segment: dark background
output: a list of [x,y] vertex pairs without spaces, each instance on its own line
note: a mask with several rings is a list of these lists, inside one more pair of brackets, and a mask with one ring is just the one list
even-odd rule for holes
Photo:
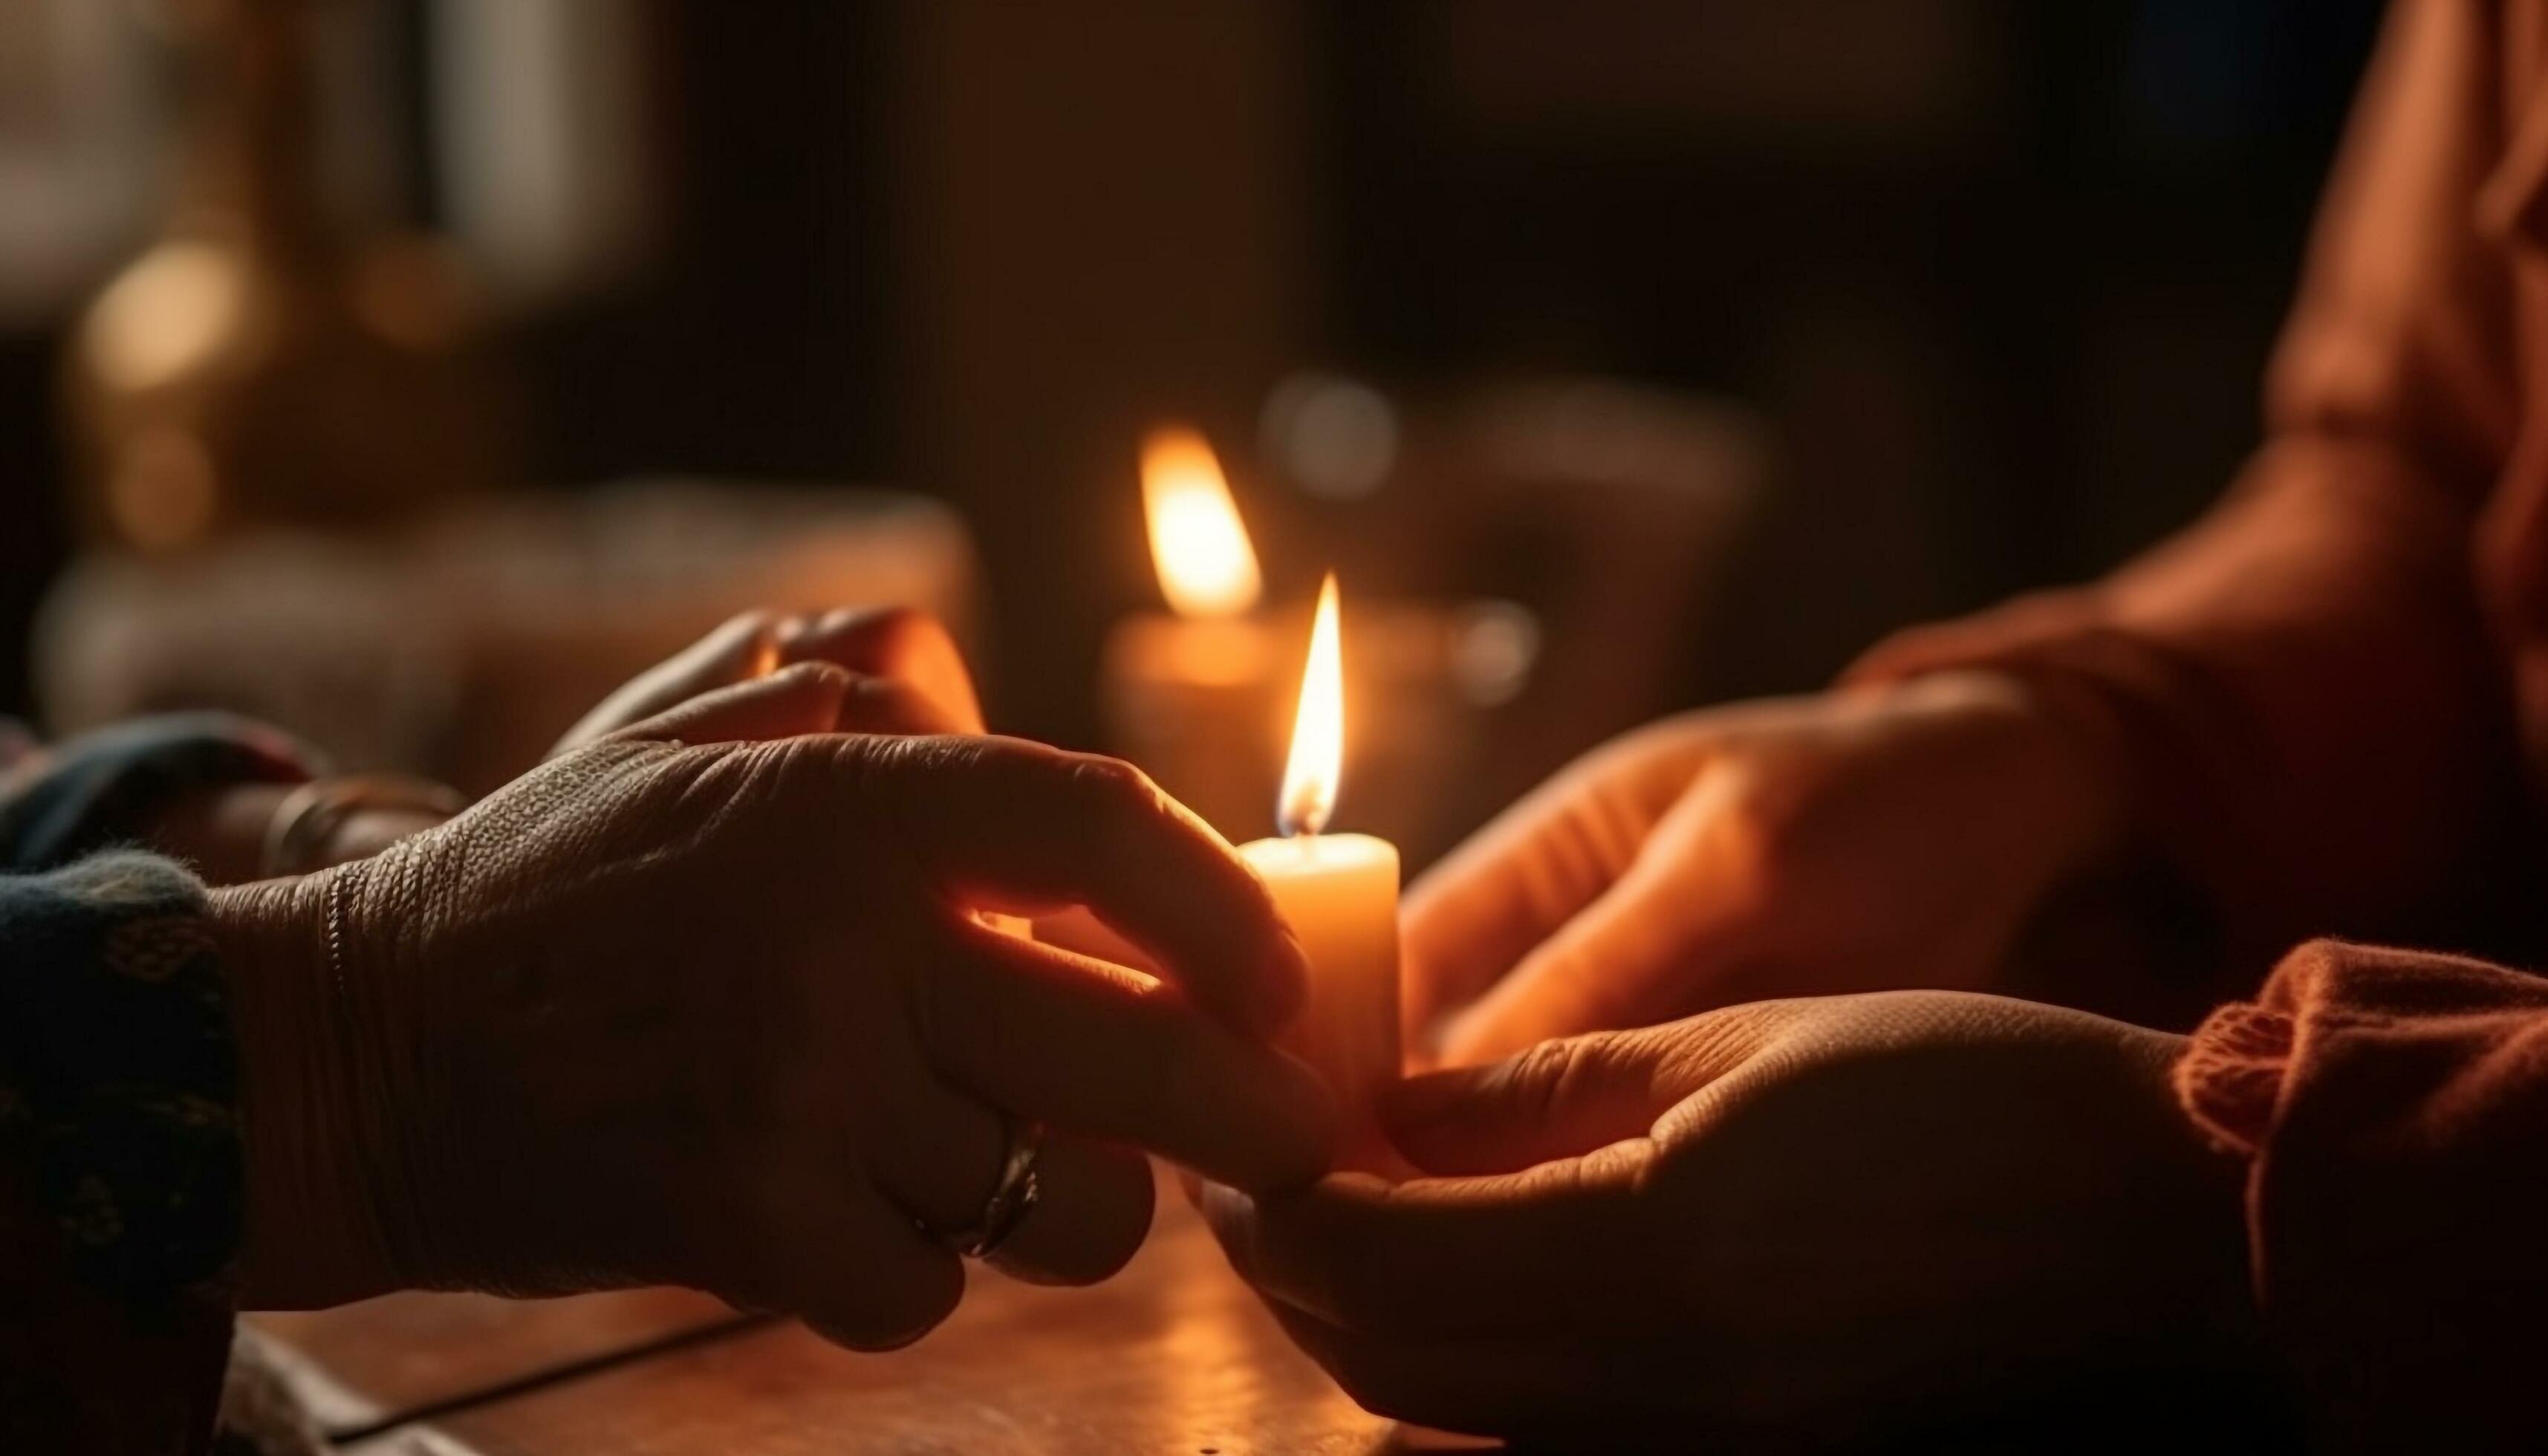
[[[2300,259],[2308,217],[2378,16],[2371,0],[1695,0],[1683,4],[1322,0],[1206,5],[650,0],[646,127],[661,223],[643,266],[599,288],[506,316],[501,334],[528,427],[526,477],[548,490],[661,470],[903,484],[954,500],[977,532],[993,601],[986,655],[1000,714],[1015,727],[1084,742],[1093,733],[1086,684],[1105,624],[1151,594],[1131,489],[1133,443],[1144,422],[1174,411],[1243,441],[1267,386],[1301,365],[1343,367],[1392,387],[1432,388],[1506,372],[1612,374],[1745,403],[1778,444],[1776,479],[1726,582],[1721,625],[1686,675],[1690,699],[1812,685],[1886,627],[2100,570],[2197,511],[2253,440],[2256,382]],[[75,298],[0,342],[0,705],[24,709],[26,615],[68,549],[51,371]],[[427,134],[434,57],[420,0],[392,0],[386,27],[399,207],[429,225],[448,210]],[[1276,587],[1296,592],[1318,563],[1273,547]]]

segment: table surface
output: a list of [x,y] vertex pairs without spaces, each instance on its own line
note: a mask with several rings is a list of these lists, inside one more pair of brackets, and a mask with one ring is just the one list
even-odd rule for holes
[[928,1339],[892,1354],[855,1354],[827,1344],[792,1323],[743,1320],[702,1296],[662,1289],[524,1303],[458,1295],[404,1295],[319,1314],[254,1317],[250,1328],[331,1431],[366,1456],[565,1456],[588,1452],[674,1456],[787,1456],[815,1452],[1184,1452],[1189,1456],[1478,1448],[1478,1443],[1406,1431],[1360,1410],[1291,1345],[1228,1270],[1200,1221],[1172,1188],[1162,1187],[1152,1239],[1121,1275],[1090,1290],[1037,1289],[976,1268],[964,1306]]

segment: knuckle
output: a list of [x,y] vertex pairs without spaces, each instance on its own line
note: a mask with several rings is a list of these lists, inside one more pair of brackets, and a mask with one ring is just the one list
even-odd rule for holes
[[1572,1040],[1538,1042],[1517,1053],[1505,1063],[1504,1081],[1515,1090],[1527,1090],[1535,1097],[1544,1095],[1560,1081],[1576,1055]]
[[1609,1038],[1604,1033],[1541,1042],[1518,1053],[1508,1064],[1508,1084],[1515,1090],[1521,1116],[1544,1123],[1583,1094],[1598,1074]]
[[1076,792],[1097,812],[1111,818],[1126,818],[1154,812],[1159,806],[1160,792],[1145,773],[1126,761],[1102,756],[1076,756],[1068,768],[1069,780]]

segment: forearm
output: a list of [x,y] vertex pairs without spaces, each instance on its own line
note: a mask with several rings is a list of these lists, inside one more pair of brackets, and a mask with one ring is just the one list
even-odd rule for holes
[[1989,664],[2029,676],[2127,787],[2140,837],[2206,894],[2230,936],[2233,958],[2256,970],[2304,934],[2378,933],[2441,922],[2465,945],[2472,921],[2452,899],[2483,880],[2494,818],[2518,801],[2504,693],[2476,596],[2475,531],[2535,393],[2513,339],[2514,266],[2502,241],[2480,227],[2485,190],[2505,159],[2504,55],[2525,43],[2503,34],[2503,9],[2474,0],[2424,0],[2393,7],[2320,214],[2304,282],[2266,384],[2266,443],[2230,499],[2205,521],[2096,587],[2025,600],[1973,620],[1910,634],[1870,656],[1862,677]]
[[1876,649],[1854,673],[1863,682],[1985,665],[2023,678],[2130,806],[2129,834],[2199,889],[2228,932],[2234,956],[2258,967],[2307,933],[2390,934],[2452,913],[2455,899],[2479,884],[2500,813],[2518,798],[2508,710],[2501,697],[2467,568],[2468,513],[2458,493],[2400,478],[2412,464],[2356,444],[2294,437],[2267,449],[2235,496],[2202,525],[2097,587],[2024,600],[1974,619],[1910,632]]

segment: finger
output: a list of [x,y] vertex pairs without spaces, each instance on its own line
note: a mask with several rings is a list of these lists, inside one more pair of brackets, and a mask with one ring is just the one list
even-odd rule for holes
[[613,738],[699,744],[771,740],[832,732],[855,685],[850,674],[829,664],[805,663],[784,668],[768,677],[711,691],[609,735]]
[[840,721],[832,726],[842,733],[892,733],[908,735],[971,733],[980,731],[978,724],[969,726],[940,704],[937,699],[897,678],[852,678],[849,694],[841,700]]
[[1032,915],[1078,903],[1149,956],[1199,1006],[1236,1030],[1268,1036],[1295,1017],[1306,993],[1306,968],[1298,943],[1279,916],[1264,884],[1216,833],[1127,764],[1008,738],[894,739],[881,756],[871,750],[860,779],[884,797],[910,845],[938,883],[972,908]]
[[1641,806],[1620,800],[1610,787],[1614,757],[1604,753],[1569,769],[1531,792],[1480,830],[1411,886],[1402,915],[1407,969],[1402,992],[1405,1026],[1427,1029],[1446,1012],[1471,1001],[1602,892],[1634,863],[1651,819]]
[[778,665],[776,639],[790,624],[774,612],[755,609],[730,618],[699,641],[624,684],[569,730],[551,756],[658,714],[703,692],[765,677]]
[[1157,976],[1163,974],[1155,962],[1095,918],[1084,907],[1068,906],[1033,921],[1034,938],[1044,944]]
[[796,1309],[808,1327],[827,1340],[855,1350],[883,1351],[915,1342],[952,1315],[963,1296],[964,1278],[959,1258],[925,1237],[906,1218],[880,1201],[866,1200],[841,1212],[839,1219],[802,1230],[799,1246],[810,1251],[792,1286],[799,1291]]
[[[1440,1031],[1440,1053],[1445,1063],[1474,1063],[1503,1056],[1546,1040],[1587,1031],[1651,1025],[1704,1006],[1708,988],[1752,952],[1753,918],[1740,886],[1691,874],[1669,854],[1647,854],[1637,859],[1602,894],[1553,933],[1472,1005],[1449,1020]],[[1714,806],[1702,795],[1676,804],[1653,838],[1656,844],[1684,844],[1671,819],[1711,813]]]
[[1433,1071],[1386,1088],[1379,1107],[1383,1125],[1400,1150],[1427,1173],[1458,1176],[1508,1172],[1648,1135],[1656,1119],[1703,1081],[1696,1059],[1680,1049],[1677,1026],[1633,1033],[1601,1033],[1542,1043],[1494,1063]]
[[1652,1158],[1652,1145],[1640,1140],[1496,1177],[1388,1182],[1362,1174],[1338,1174],[1296,1192],[1255,1197],[1219,1184],[1206,1184],[1199,1203],[1234,1267],[1262,1295],[1345,1327],[1373,1332],[1464,1337],[1565,1325],[1590,1328],[1620,1320],[1622,1311],[1655,1307],[1652,1244],[1659,1231],[1641,1218],[1634,1189]]
[[921,1021],[924,1048],[949,1083],[995,1106],[1088,1138],[1135,1144],[1237,1186],[1272,1189],[1307,1182],[1330,1165],[1338,1117],[1324,1085],[1301,1062],[1205,1018],[1170,987],[1120,967],[970,925],[956,928],[959,948],[923,983]]
[[944,1320],[959,1303],[965,1280],[958,1257],[921,1232],[909,1216],[868,1188],[844,1188],[830,1178],[772,1183],[761,1195],[757,1216],[728,1227],[723,1237],[745,1246],[727,1251],[734,1273],[707,1286],[741,1307],[796,1315],[818,1335],[852,1349],[877,1351],[909,1345]]
[[864,676],[905,682],[932,706],[932,718],[948,726],[927,731],[977,733],[984,731],[983,719],[969,672],[953,637],[935,617],[908,607],[839,609],[790,625],[779,633],[777,646],[782,661],[826,661]]
[[[1058,1132],[1046,1133],[1036,1157],[1037,1203],[987,1261],[1028,1283],[1074,1285],[1094,1283],[1118,1271],[1138,1249],[1151,1223],[1153,1184],[1147,1163],[1138,1153]],[[916,1065],[893,1079],[904,1088],[882,1125],[869,1136],[876,1184],[927,1232],[977,1227],[999,1186],[1015,1126],[1013,1120],[974,1098],[936,1084],[926,1069]]]
[[989,1255],[985,1262],[1028,1283],[1061,1285],[1092,1285],[1120,1271],[1139,1248],[1152,1223],[1155,1184],[1147,1160],[1136,1149],[1056,1133],[1047,1135],[1038,1160],[1040,1199],[1011,1236]]

